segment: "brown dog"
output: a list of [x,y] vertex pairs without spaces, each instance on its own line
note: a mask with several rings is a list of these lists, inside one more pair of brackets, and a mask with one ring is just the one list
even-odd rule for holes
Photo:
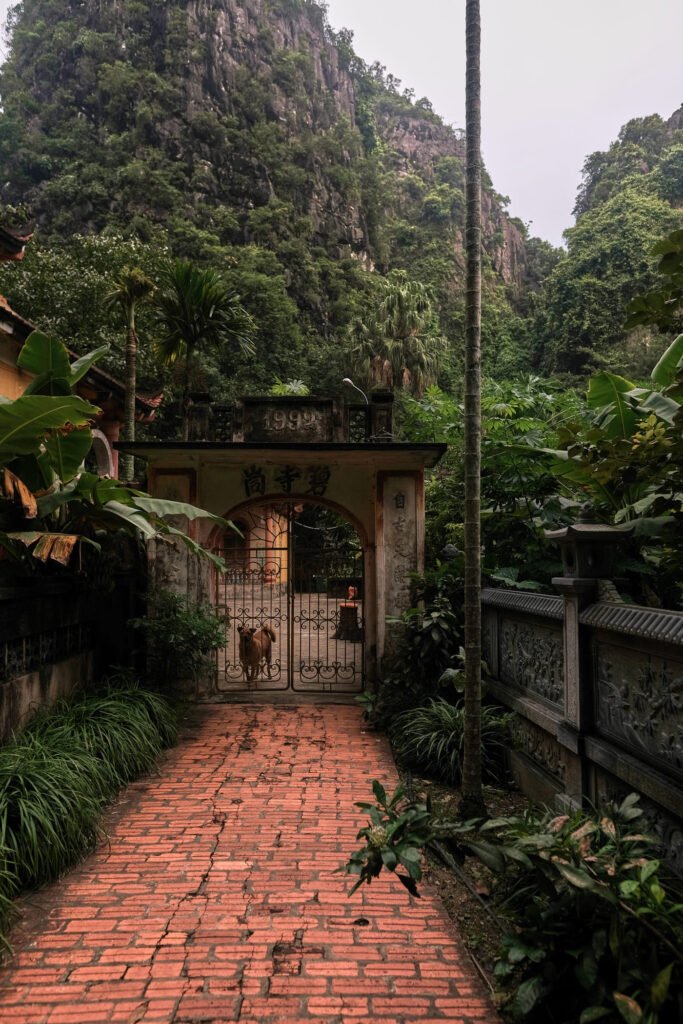
[[242,626],[238,628],[239,638],[239,659],[248,682],[257,678],[261,672],[263,663],[266,667],[269,680],[271,676],[272,644],[276,642],[276,635],[272,628],[268,626],[257,628]]

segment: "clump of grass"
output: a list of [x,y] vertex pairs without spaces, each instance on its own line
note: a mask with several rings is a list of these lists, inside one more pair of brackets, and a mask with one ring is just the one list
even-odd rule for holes
[[99,823],[103,806],[119,788],[150,769],[161,750],[175,741],[177,729],[175,711],[164,697],[131,685],[111,685],[101,692],[61,701],[36,717],[15,741],[0,749],[0,942],[5,944],[12,897],[22,888],[37,886],[57,876],[92,847],[100,836]]
[[0,750],[0,844],[6,848],[6,865],[21,887],[38,885],[56,876],[68,866],[78,854],[91,847],[96,840],[103,799],[98,780],[98,766],[94,756],[76,745],[71,751],[50,741],[50,737],[26,733],[15,743]]
[[[464,744],[464,708],[462,704],[453,705],[441,697],[424,706],[401,713],[393,721],[390,732],[392,743],[399,759],[408,767],[451,785],[456,785],[461,781]],[[481,723],[483,768],[486,777],[493,781],[499,781],[503,749],[507,735],[510,716],[499,708],[483,706]]]
[[159,695],[134,687],[112,687],[102,693],[84,696],[79,700],[62,702],[49,714],[33,721],[27,732],[42,739],[53,750],[81,749],[96,761],[91,783],[105,798],[111,796],[116,790],[150,769],[161,750],[175,741],[177,729],[173,708]]

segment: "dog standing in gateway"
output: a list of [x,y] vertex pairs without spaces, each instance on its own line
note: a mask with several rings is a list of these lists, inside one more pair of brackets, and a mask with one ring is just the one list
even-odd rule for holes
[[270,626],[264,626],[259,628],[238,626],[239,640],[239,658],[247,681],[255,680],[262,673],[262,669],[265,664],[269,680],[271,676],[272,646],[276,641],[276,634]]

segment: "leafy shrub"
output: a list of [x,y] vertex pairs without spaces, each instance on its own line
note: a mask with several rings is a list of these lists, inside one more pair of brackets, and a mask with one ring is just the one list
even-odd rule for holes
[[563,815],[533,814],[502,823],[498,840],[515,851],[518,859],[508,861],[498,884],[497,899],[510,916],[515,929],[504,940],[503,956],[495,972],[508,996],[504,1011],[512,1021],[538,1022],[576,1020],[654,1024],[683,1019],[683,907],[666,888],[656,842],[642,832],[644,822],[637,795],[631,794],[617,807],[607,808],[604,813]]
[[190,679],[197,681],[208,666],[211,654],[226,645],[224,622],[211,606],[194,603],[173,592],[161,590],[151,598],[147,617],[131,620],[131,625],[144,633],[147,641],[148,671],[152,684],[161,691]]
[[117,789],[150,769],[161,750],[175,741],[177,731],[175,714],[169,703],[157,694],[130,685],[124,688],[111,687],[102,693],[89,695],[75,701],[62,701],[46,714],[33,721],[25,734],[39,737],[46,746],[53,750],[81,749],[96,760],[95,770],[91,782],[105,798],[111,796]]
[[393,624],[400,627],[394,634],[392,653],[387,657],[384,676],[376,693],[359,699],[369,720],[375,725],[384,728],[388,727],[397,714],[425,704],[448,680],[443,674],[456,662],[462,639],[462,625],[460,612],[455,610],[462,608],[462,555],[455,560],[423,574],[413,574],[412,581],[413,598],[415,602],[424,602],[424,607],[413,607]]
[[119,788],[151,768],[160,751],[176,739],[176,714],[165,698],[129,684],[123,687],[110,685],[102,692],[61,701],[36,717],[15,741],[0,749],[0,943],[7,944],[3,933],[9,923],[12,897],[22,888],[36,886],[56,877],[97,842],[102,806]]
[[[401,713],[393,720],[390,735],[395,751],[402,762],[408,766],[447,783],[456,784],[460,782],[464,747],[464,708],[462,703],[454,705],[443,698],[435,698],[428,705]],[[491,780],[500,779],[502,755],[510,716],[498,708],[483,706],[481,725],[483,762],[484,771]]]
[[369,813],[370,823],[357,834],[366,844],[350,856],[346,871],[359,877],[352,890],[390,869],[413,895],[421,878],[420,849],[439,837],[458,843],[461,853],[474,854],[497,875],[493,900],[510,925],[496,973],[501,989],[501,1007],[506,1019],[534,1024],[589,1024],[598,1020],[611,1024],[672,1024],[683,1019],[683,904],[677,900],[675,885],[667,881],[655,840],[642,831],[644,818],[635,793],[603,811],[562,815],[534,810],[522,816],[482,822],[438,821],[427,803],[406,802],[400,787],[390,799],[376,781],[373,785],[376,804],[359,804]]

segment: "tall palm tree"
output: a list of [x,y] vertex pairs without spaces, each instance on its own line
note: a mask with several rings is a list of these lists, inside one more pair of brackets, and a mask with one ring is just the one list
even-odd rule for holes
[[[124,415],[124,440],[135,441],[135,406],[137,383],[137,363],[138,341],[136,330],[136,315],[139,305],[149,300],[155,289],[154,282],[139,268],[124,267],[105,301],[109,307],[118,307],[124,315],[126,327],[126,345]],[[134,473],[134,456],[124,453],[119,462],[119,477],[124,480],[132,480]]]
[[465,610],[465,729],[461,815],[467,819],[486,813],[482,788],[481,741],[481,494],[481,183],[482,175],[481,144],[481,23],[480,0],[466,0],[467,79],[466,84],[466,278],[465,429],[465,520],[464,524],[465,576],[464,606]]
[[254,354],[252,339],[255,329],[253,319],[217,272],[210,268],[201,268],[189,261],[177,260],[165,268],[154,304],[155,319],[163,334],[158,346],[159,357],[167,364],[173,364],[180,360],[184,360],[182,401],[183,419],[183,440],[188,440],[190,393],[196,353],[202,348],[215,347],[226,342],[234,342],[243,355]]
[[357,368],[371,384],[404,389],[421,394],[428,385],[436,380],[440,356],[445,348],[445,341],[439,334],[433,303],[433,294],[430,287],[410,279],[404,271],[394,271],[387,277],[379,280],[379,301],[374,315],[369,322],[356,317],[348,331],[352,347],[352,358]]

